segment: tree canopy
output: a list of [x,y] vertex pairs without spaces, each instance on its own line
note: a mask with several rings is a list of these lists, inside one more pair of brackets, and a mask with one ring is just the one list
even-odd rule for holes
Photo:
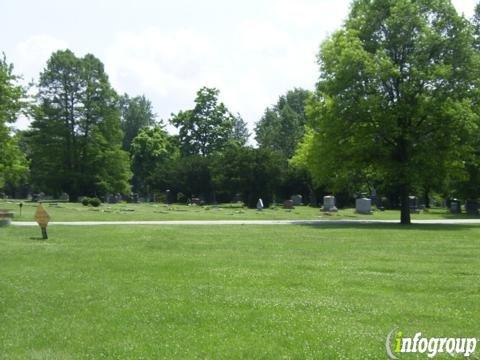
[[189,110],[181,111],[170,119],[171,124],[175,126],[179,131],[179,141],[183,155],[197,155],[206,156],[222,149],[230,142],[238,140],[242,142],[246,142],[244,138],[249,134],[245,130],[244,122],[239,116],[235,117],[226,107],[223,103],[218,101],[219,89],[203,87],[197,93],[195,101],[195,107]]
[[303,137],[307,120],[305,110],[306,101],[310,95],[310,91],[298,88],[287,92],[286,95],[282,95],[274,106],[266,109],[264,114],[255,127],[255,138],[259,147],[277,151],[287,159],[291,158],[295,152],[297,146]]
[[24,89],[17,83],[18,77],[13,74],[13,65],[8,64],[4,55],[0,60],[0,189],[3,189],[6,183],[16,183],[27,174],[28,165],[24,155],[23,155],[18,146],[16,137],[12,136],[10,125],[15,122],[20,112],[26,105],[21,101],[24,94]]
[[410,223],[408,197],[414,185],[431,175],[434,169],[445,169],[450,160],[462,158],[472,132],[478,130],[478,117],[474,110],[477,95],[478,60],[473,47],[474,39],[468,22],[457,13],[450,1],[420,0],[358,0],[353,3],[350,15],[344,26],[323,43],[318,59],[320,67],[320,77],[315,94],[308,108],[311,133],[300,150],[317,181],[335,186],[343,185],[350,180],[352,174],[365,179],[374,176],[399,189],[401,196],[401,223]]
[[38,104],[34,110],[34,120],[31,125],[31,130],[28,134],[32,157],[31,171],[37,187],[55,193],[66,191],[73,200],[81,194],[103,194],[107,192],[128,192],[130,176],[128,154],[121,149],[122,133],[120,126],[120,114],[118,108],[118,96],[111,87],[103,65],[97,58],[89,54],[80,59],[69,50],[55,52],[48,61],[47,66],[40,76],[39,89],[37,97]]
[[125,94],[120,97],[119,103],[121,112],[121,126],[123,133],[122,148],[126,151],[130,151],[130,147],[133,140],[143,128],[155,125],[156,121],[156,115],[154,114],[151,102],[144,96],[129,97],[128,94]]
[[134,191],[149,195],[151,190],[166,188],[170,178],[169,170],[172,162],[178,158],[179,152],[174,140],[166,131],[159,126],[148,128],[143,128],[133,140],[131,146],[132,165],[133,177],[132,182]]

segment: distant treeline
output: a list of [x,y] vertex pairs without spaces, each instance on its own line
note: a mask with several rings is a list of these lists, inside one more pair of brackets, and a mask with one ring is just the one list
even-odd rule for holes
[[[199,196],[208,202],[242,201],[253,207],[260,196],[267,205],[274,199],[279,202],[295,194],[302,194],[306,203],[316,204],[321,194],[335,193],[341,205],[352,202],[355,195],[377,193],[388,205],[402,208],[402,223],[410,223],[408,196],[414,194],[423,197],[427,207],[432,196],[476,201],[480,196],[480,6],[476,7],[475,17],[469,20],[458,14],[450,1],[358,0],[352,3],[350,14],[344,25],[322,44],[318,57],[320,75],[314,92],[296,88],[279,97],[277,103],[267,107],[254,129],[255,146],[250,145],[248,129],[240,114],[233,114],[219,99],[219,89],[203,87],[197,91],[194,108],[180,111],[165,121],[177,128],[178,136],[165,132],[165,122],[154,115],[151,102],[144,96],[118,95],[112,87],[100,60],[89,54],[80,58],[69,50],[61,50],[52,54],[39,78],[35,96],[29,98],[4,56],[0,64],[0,188],[11,197],[40,191],[55,196],[67,192],[73,202],[82,196],[136,193],[148,199],[168,191],[177,201]],[[29,130],[21,131],[10,129],[21,113],[32,120]]]

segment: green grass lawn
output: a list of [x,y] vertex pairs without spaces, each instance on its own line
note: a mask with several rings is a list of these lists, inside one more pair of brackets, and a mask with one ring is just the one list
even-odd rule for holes
[[[196,206],[176,205],[168,206],[164,204],[103,204],[97,208],[76,203],[57,203],[51,204],[47,203],[43,205],[51,216],[52,221],[104,221],[127,220],[241,220],[269,219],[280,220],[285,219],[300,220],[329,219],[333,220],[346,219],[372,219],[395,220],[400,219],[400,212],[396,210],[376,211],[371,215],[362,215],[355,213],[354,209],[341,209],[338,213],[326,214],[320,211],[320,209],[307,206],[299,206],[292,210],[285,210],[281,206],[273,209],[265,209],[259,212],[254,209],[243,208],[235,204],[224,204],[217,206]],[[7,209],[15,212],[15,221],[32,221],[37,203],[24,203],[21,217],[19,211],[18,202],[14,201],[6,202],[0,202],[0,209]],[[412,214],[412,219],[472,218],[466,214],[452,215],[445,209],[437,208],[418,214]]]
[[341,226],[332,224],[319,227],[293,225],[271,226],[225,226],[205,227],[159,226],[51,227],[48,241],[38,240],[40,230],[35,227],[0,227],[0,359],[123,359],[200,358],[385,359],[384,343],[387,333],[395,327],[412,336],[419,330],[426,336],[480,337],[480,226],[416,225],[408,227],[393,225],[371,225]]

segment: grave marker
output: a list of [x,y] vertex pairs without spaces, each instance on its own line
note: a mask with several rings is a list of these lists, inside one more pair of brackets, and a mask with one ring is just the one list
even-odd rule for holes
[[294,201],[292,200],[285,200],[283,203],[283,208],[286,209],[290,209],[288,210],[294,209]]
[[324,196],[323,200],[323,204],[322,211],[327,212],[334,212],[338,211],[338,210],[335,205],[335,196]]
[[359,198],[357,199],[356,200],[356,212],[362,214],[371,214],[372,210],[371,209],[371,199],[367,198]]
[[259,198],[257,202],[257,203],[256,207],[258,211],[263,211],[261,210],[265,207],[264,206],[263,202],[261,198]]

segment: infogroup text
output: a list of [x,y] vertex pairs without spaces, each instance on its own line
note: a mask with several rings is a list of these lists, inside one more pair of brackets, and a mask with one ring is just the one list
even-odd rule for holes
[[393,360],[395,359],[399,359],[398,355],[405,353],[415,353],[426,354],[428,358],[432,358],[439,354],[446,353],[452,355],[463,355],[464,357],[468,357],[475,352],[477,343],[477,338],[430,338],[422,337],[422,332],[417,332],[413,337],[405,337],[401,331],[395,333],[395,329],[388,334],[386,342],[386,349],[388,357]]

